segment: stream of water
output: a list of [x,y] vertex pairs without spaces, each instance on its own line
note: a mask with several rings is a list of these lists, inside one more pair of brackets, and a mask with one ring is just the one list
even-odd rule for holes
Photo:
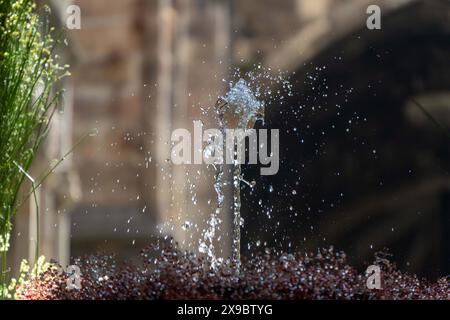
[[[218,115],[220,131],[225,138],[226,129],[232,125],[226,121],[226,115],[231,115],[231,118],[237,118],[236,129],[246,130],[250,127],[258,120],[263,119],[264,115],[264,104],[257,99],[245,80],[240,79],[229,91],[225,96],[219,98],[215,106],[215,111]],[[217,265],[218,261],[216,256],[213,242],[216,234],[216,228],[219,223],[225,201],[224,186],[226,182],[225,179],[224,164],[219,164],[215,166],[216,170],[214,187],[217,197],[217,206],[210,216],[203,238],[204,241],[201,246],[201,251],[206,253],[213,268]],[[241,209],[241,203],[240,188],[242,179],[240,163],[238,159],[238,151],[235,146],[234,152],[233,175],[232,179],[233,191],[232,250],[232,261],[238,269],[241,261],[240,252],[241,235],[240,231],[243,224],[240,211]]]

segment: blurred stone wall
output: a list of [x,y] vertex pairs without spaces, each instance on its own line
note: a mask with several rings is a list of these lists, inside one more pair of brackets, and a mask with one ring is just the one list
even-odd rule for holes
[[[217,97],[225,92],[233,68],[249,69],[256,63],[261,62],[298,31],[302,24],[302,5],[297,1],[285,1],[278,3],[271,1],[206,1],[202,0],[146,1],[135,0],[107,1],[76,1],[82,11],[82,29],[70,31],[71,43],[76,49],[78,64],[74,71],[75,91],[74,135],[78,138],[92,128],[98,128],[98,133],[75,152],[75,165],[81,177],[83,196],[72,212],[71,241],[73,255],[105,249],[119,252],[125,257],[134,255],[136,250],[157,238],[174,236],[182,248],[196,250],[208,215],[214,209],[215,195],[212,185],[213,171],[204,167],[174,167],[169,163],[170,133],[175,128],[192,128],[192,120],[199,119],[205,122],[205,129],[214,125],[208,115],[202,114],[202,108],[213,105]],[[228,241],[226,235],[229,223],[225,218],[222,229],[224,235],[220,244],[223,255],[227,255]],[[192,226],[187,231],[186,223]]]
[[[72,2],[80,6],[82,15],[81,30],[68,30],[68,41],[75,63],[72,69],[73,94],[72,143],[93,129],[99,133],[89,138],[73,153],[73,168],[79,178],[81,193],[65,211],[71,225],[65,238],[70,239],[72,256],[104,250],[115,251],[123,258],[132,257],[145,245],[159,238],[174,236],[182,247],[196,250],[207,216],[214,207],[215,195],[212,185],[212,172],[209,168],[173,167],[168,160],[170,145],[168,141],[172,129],[181,127],[192,128],[192,120],[202,119],[207,127],[212,125],[211,119],[202,112],[202,108],[213,105],[217,97],[225,92],[234,67],[246,72],[257,63],[290,70],[306,62],[332,41],[364,24],[367,5],[372,1],[362,0],[286,0],[282,1],[262,0],[230,1],[212,0],[78,0]],[[229,241],[226,236],[229,222],[225,220],[223,227],[222,255],[228,255]],[[409,1],[380,1],[373,1],[387,8],[395,8]],[[61,183],[56,186],[63,194],[68,184]],[[195,227],[185,231],[186,220]],[[49,255],[58,259],[58,254],[49,250]],[[56,215],[57,209],[48,209]]]

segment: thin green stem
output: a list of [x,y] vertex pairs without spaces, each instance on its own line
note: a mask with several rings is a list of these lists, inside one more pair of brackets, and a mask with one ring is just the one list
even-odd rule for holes
[[412,98],[411,100],[416,106],[435,126],[437,128],[445,135],[449,138],[450,138],[450,128],[449,128],[443,124],[436,120],[436,118],[429,112],[416,100]]
[[64,154],[62,158],[61,158],[52,166],[50,168],[44,175],[42,178],[40,178],[37,184],[33,184],[31,190],[18,205],[16,209],[17,210],[21,208],[24,203],[28,200],[35,190],[42,186],[44,182],[65,159],[90,135],[91,134],[87,133],[78,140],[69,150]]
[[2,262],[1,263],[1,271],[0,269],[1,275],[1,300],[5,300],[6,296],[5,295],[7,279],[6,273],[7,267],[7,252],[5,249],[3,252],[2,250],[1,258]]
[[36,223],[36,240],[35,255],[35,259],[34,263],[36,271],[36,278],[38,275],[38,263],[40,247],[40,222],[39,209],[39,205],[34,182],[32,182],[33,194],[34,201],[35,205]]

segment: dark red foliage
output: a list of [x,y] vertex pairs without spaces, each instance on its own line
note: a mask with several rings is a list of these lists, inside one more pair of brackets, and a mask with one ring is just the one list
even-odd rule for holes
[[117,269],[112,258],[107,256],[99,256],[76,262],[82,271],[81,290],[66,290],[67,276],[54,271],[48,271],[38,279],[28,281],[18,292],[18,298],[23,299],[197,299],[231,299],[235,300],[246,299],[449,299],[449,281],[444,278],[434,283],[419,281],[417,277],[401,273],[388,260],[378,257],[374,263],[382,268],[382,290],[369,290],[366,286],[366,276],[347,264],[345,254],[341,252],[336,253],[331,249],[322,249],[317,254],[299,255],[286,254],[276,257],[267,254],[243,261],[238,274],[234,265],[227,263],[213,271],[204,260],[188,253],[182,253],[172,248],[162,250],[157,258],[151,258],[154,249],[143,250],[143,264],[139,267],[124,266]]

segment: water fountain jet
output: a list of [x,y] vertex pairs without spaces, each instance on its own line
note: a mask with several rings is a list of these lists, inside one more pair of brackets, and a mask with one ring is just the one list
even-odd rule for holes
[[[215,108],[218,114],[220,130],[224,137],[226,129],[231,127],[233,119],[238,130],[246,130],[252,127],[257,120],[263,119],[264,115],[264,104],[257,100],[255,96],[245,80],[240,79],[229,91],[225,96],[219,98],[216,103]],[[242,176],[238,153],[238,146],[233,146],[234,161],[233,162],[233,212],[232,235],[232,260],[238,271],[241,259],[240,254],[241,230],[242,220],[240,211],[241,207],[240,184],[242,180]],[[215,214],[220,213],[223,205],[223,184],[224,166],[222,163],[217,170],[216,181],[216,190],[218,197],[218,206]],[[226,122],[226,115],[231,119]],[[219,197],[222,197],[221,202]]]

